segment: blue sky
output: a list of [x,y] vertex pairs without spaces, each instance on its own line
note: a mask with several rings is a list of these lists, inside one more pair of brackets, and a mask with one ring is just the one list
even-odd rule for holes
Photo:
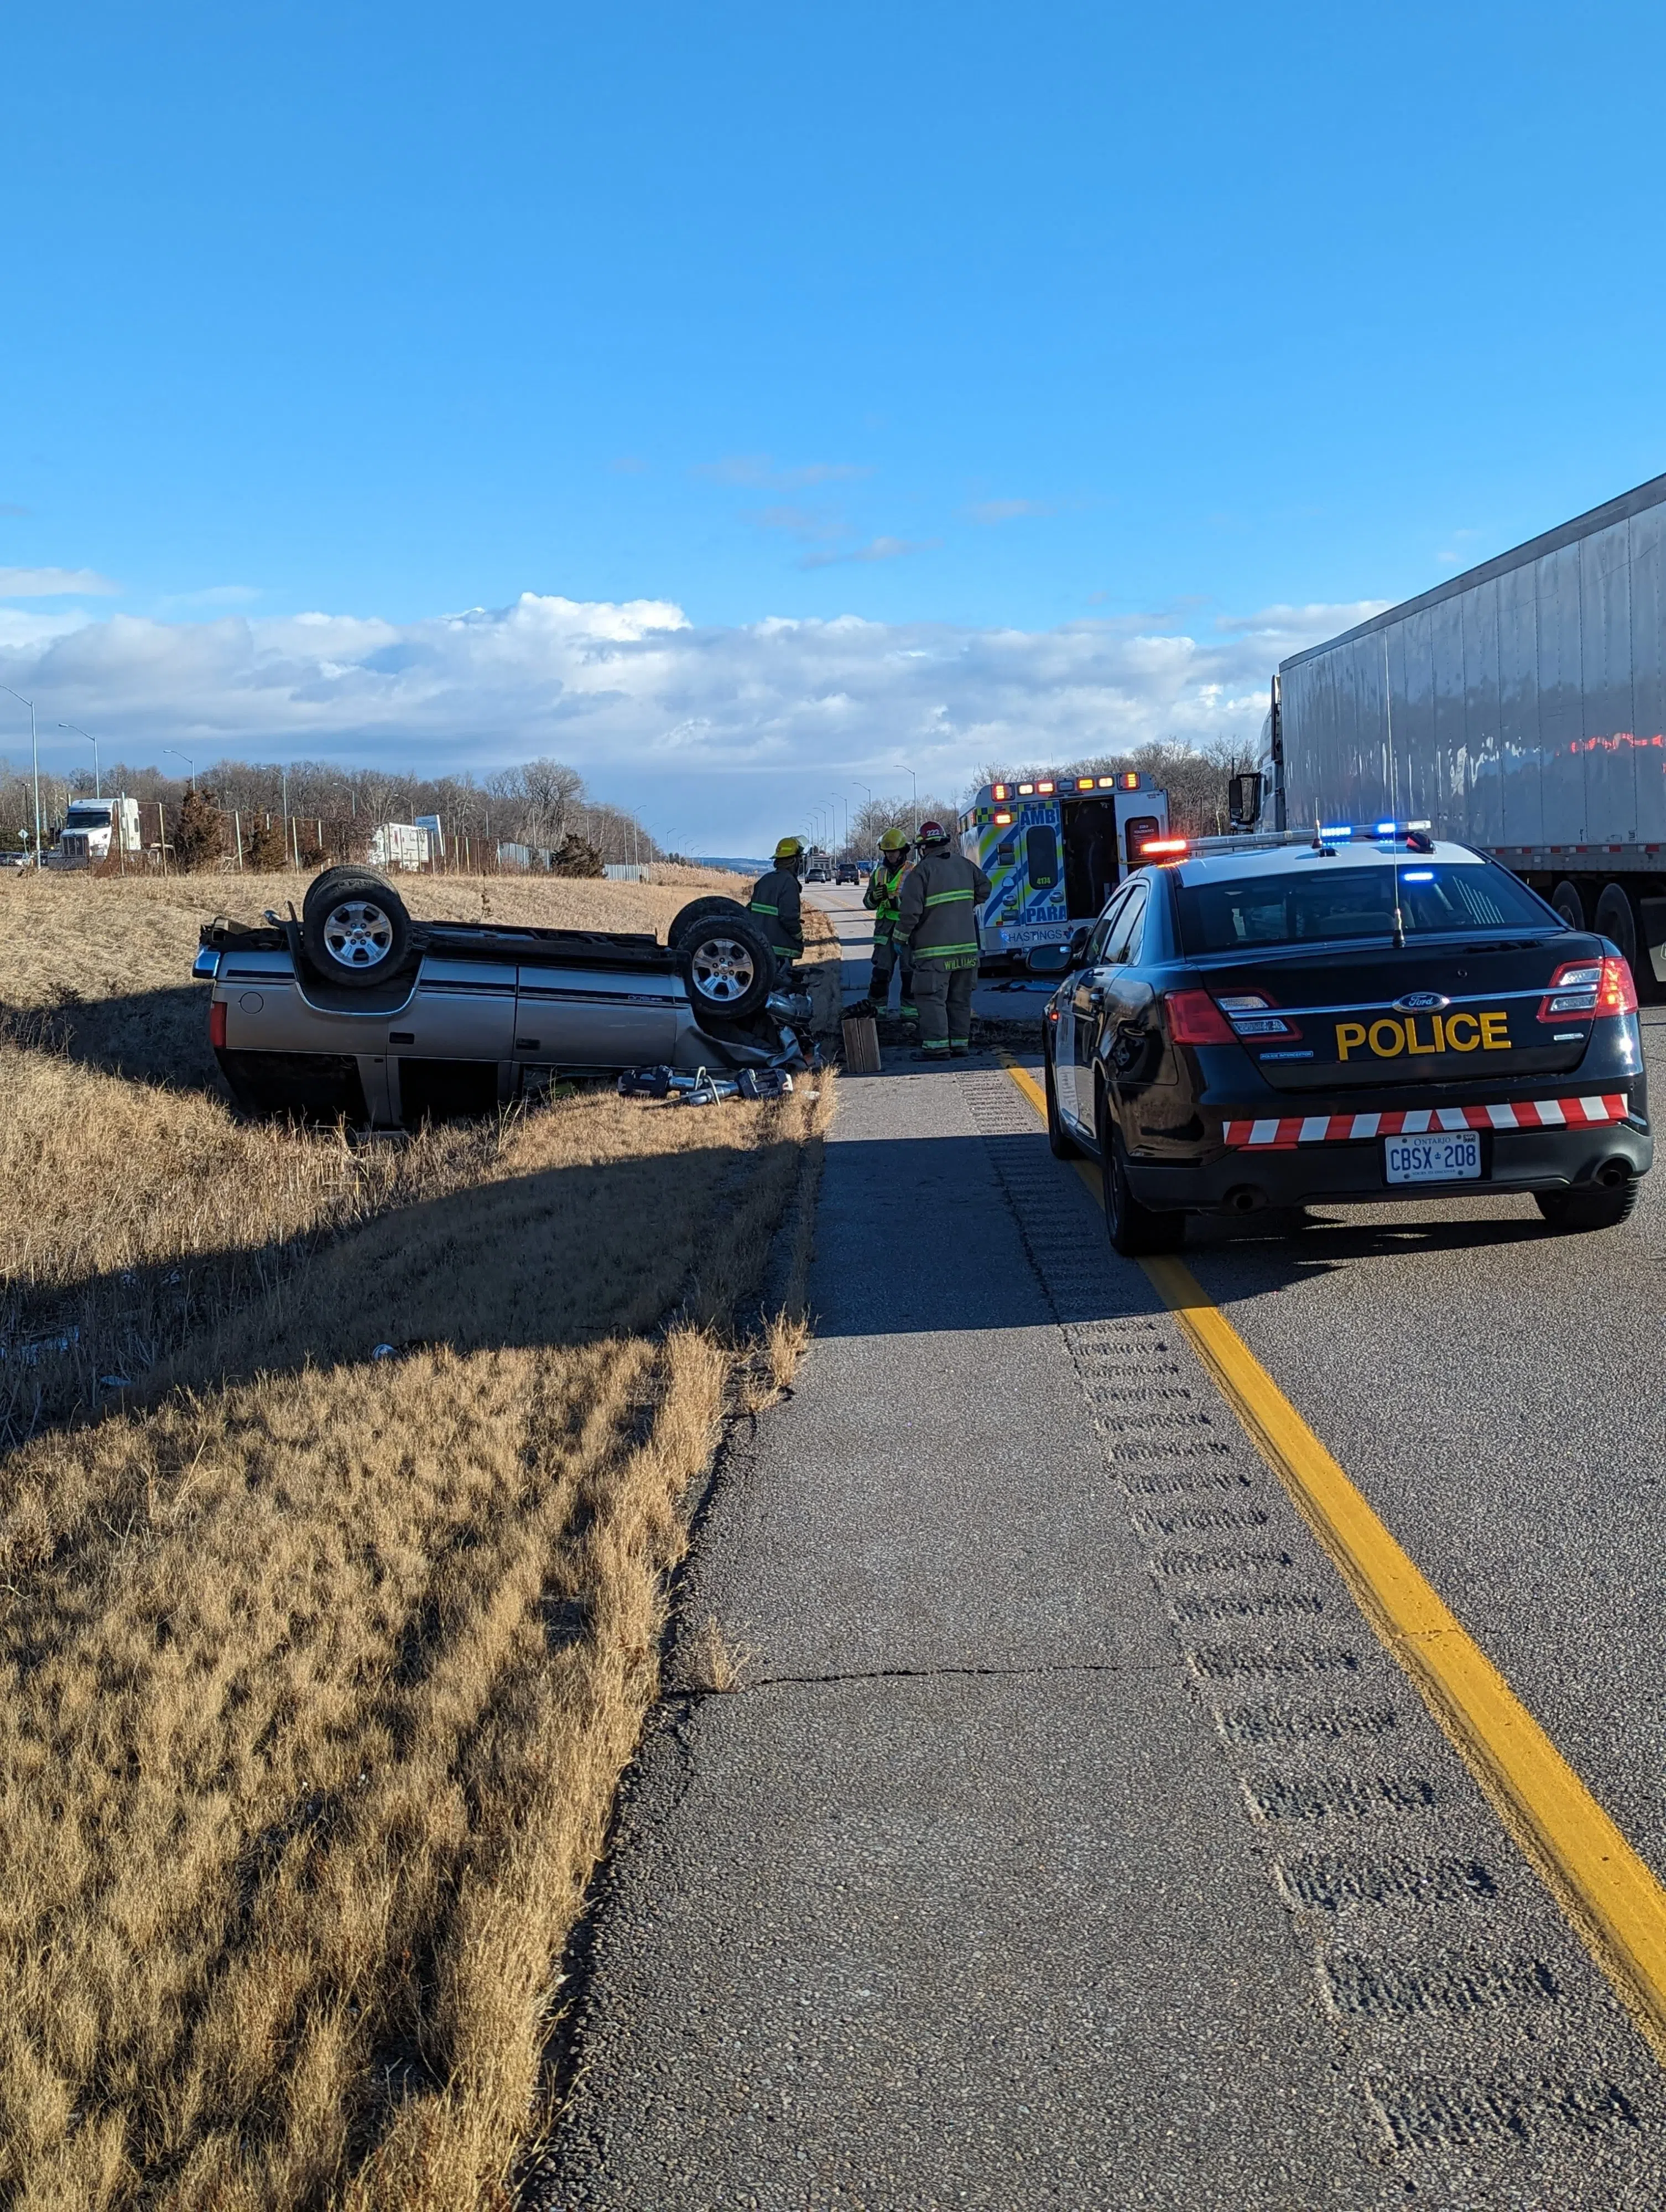
[[1663,470],[1662,15],[1639,7],[780,7],[547,9],[508,16],[331,1],[331,6],[88,6],[14,15],[8,29],[6,337],[0,352],[0,678],[148,758],[170,730],[211,750],[412,757],[461,767],[566,750],[601,788],[709,845],[755,844],[800,789],[884,780],[904,759],[946,785],[974,762],[1158,733],[1246,730],[1278,656]]

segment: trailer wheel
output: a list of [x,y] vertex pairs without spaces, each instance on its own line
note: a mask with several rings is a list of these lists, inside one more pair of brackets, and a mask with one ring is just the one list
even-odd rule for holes
[[1646,990],[1652,996],[1652,973],[1646,960],[1639,965],[1639,933],[1636,909],[1625,887],[1616,882],[1605,886],[1597,902],[1593,926],[1598,933],[1607,937],[1615,944],[1627,962],[1641,997]]
[[324,871],[308,888],[303,904],[301,931],[303,950],[316,971],[329,981],[360,988],[379,981],[401,966],[410,945],[410,921],[399,894],[378,872],[367,867],[340,866]]
[[1584,902],[1578,887],[1570,880],[1565,879],[1554,886],[1550,902],[1571,929],[1582,932],[1588,927]]
[[686,904],[674,917],[666,932],[666,945],[672,950],[679,949],[689,933],[717,915],[746,914],[750,910],[741,902],[722,896],[705,896]]

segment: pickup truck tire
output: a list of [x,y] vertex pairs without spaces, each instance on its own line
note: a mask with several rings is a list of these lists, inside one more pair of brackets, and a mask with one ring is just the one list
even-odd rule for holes
[[674,917],[666,933],[666,944],[672,950],[679,949],[688,933],[718,915],[732,915],[749,912],[744,903],[722,896],[704,896],[685,905]]
[[309,886],[303,902],[301,939],[307,957],[319,975],[331,982],[357,988],[379,983],[400,967],[410,950],[411,920],[398,892],[375,870],[342,866],[325,871]]
[[775,985],[776,961],[769,941],[762,927],[745,909],[735,908],[690,927],[674,947],[689,998],[698,1021],[714,1018],[731,1023],[744,1021],[762,1011]]

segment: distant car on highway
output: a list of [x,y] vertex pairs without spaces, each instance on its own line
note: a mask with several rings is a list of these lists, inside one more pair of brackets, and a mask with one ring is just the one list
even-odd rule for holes
[[818,860],[811,862],[806,870],[806,881],[809,883],[828,883],[832,879],[830,868],[825,861]]
[[1044,1010],[1043,1043],[1049,1135],[1055,1153],[1097,1158],[1112,1243],[1128,1255],[1175,1249],[1188,1212],[1245,1215],[1262,1208],[1459,1196],[1531,1195],[1553,1230],[1600,1230],[1626,1219],[1653,1157],[1633,976],[1610,939],[1574,929],[1514,874],[1469,848],[1432,840],[1420,826],[1384,823],[1323,828],[1314,836],[1147,841],[1140,866],[1070,944],[1069,971]]
[[838,884],[857,884],[860,880],[860,872],[856,862],[853,860],[843,860],[838,864],[835,878]]
[[654,1066],[717,1073],[801,1065],[799,1030],[810,1023],[808,999],[778,990],[775,957],[762,925],[734,900],[711,895],[693,900],[673,918],[664,945],[647,934],[414,920],[388,880],[365,866],[326,869],[309,885],[299,922],[272,915],[253,926],[217,919],[204,927],[193,973],[210,984],[210,1041],[234,1097],[246,1111],[391,1126],[494,1110],[563,1073],[600,1073]]

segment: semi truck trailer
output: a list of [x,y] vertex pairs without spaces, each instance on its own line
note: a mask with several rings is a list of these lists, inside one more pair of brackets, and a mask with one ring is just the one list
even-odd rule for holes
[[1494,857],[1540,891],[1575,929],[1595,929],[1626,954],[1642,991],[1666,985],[1666,476],[1662,476],[1280,665],[1263,736],[1262,768],[1233,792],[1235,827],[1294,831],[1385,817],[1417,823]]

